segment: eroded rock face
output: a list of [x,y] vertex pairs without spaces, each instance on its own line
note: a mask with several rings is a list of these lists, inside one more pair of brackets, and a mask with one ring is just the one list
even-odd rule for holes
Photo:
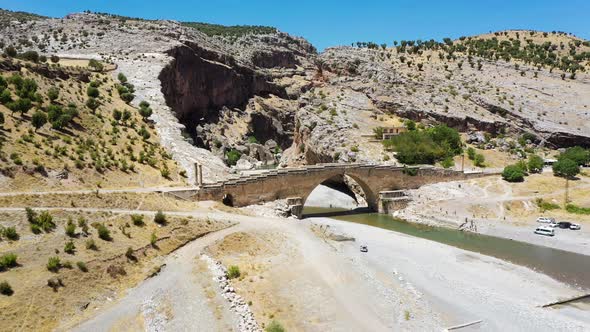
[[[281,97],[286,97],[285,89],[268,81],[268,78],[247,67],[239,65],[232,57],[206,50],[195,44],[185,41],[185,45],[174,48],[167,53],[175,59],[160,73],[159,79],[162,83],[162,91],[166,99],[167,104],[173,109],[180,122],[186,126],[189,133],[196,137],[196,128],[199,124],[218,121],[219,111],[222,107],[231,108],[244,108],[250,98],[256,95],[267,95],[271,94]],[[197,140],[197,144],[202,146],[203,142]]]

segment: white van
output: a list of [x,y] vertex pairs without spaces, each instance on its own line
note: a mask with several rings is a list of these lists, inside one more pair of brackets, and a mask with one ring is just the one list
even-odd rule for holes
[[554,223],[555,221],[555,219],[554,218],[544,217],[538,217],[536,221],[540,223]]
[[540,226],[539,228],[538,226],[534,232],[536,234],[550,236],[554,236],[555,234],[555,232],[553,228],[552,227],[544,226]]

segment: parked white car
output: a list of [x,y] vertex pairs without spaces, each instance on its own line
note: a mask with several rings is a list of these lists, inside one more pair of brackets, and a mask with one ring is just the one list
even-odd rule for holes
[[535,234],[549,236],[554,236],[555,234],[555,232],[553,228],[548,226],[540,226],[539,228],[538,226],[534,232]]
[[568,227],[572,230],[580,230],[581,228],[582,227],[578,224],[573,223]]
[[544,217],[538,217],[536,221],[540,223],[554,223],[555,221],[555,219],[554,218]]

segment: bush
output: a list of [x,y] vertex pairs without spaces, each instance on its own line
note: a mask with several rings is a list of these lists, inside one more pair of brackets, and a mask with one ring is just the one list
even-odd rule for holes
[[39,54],[35,51],[27,51],[19,55],[19,58],[36,63],[39,62]]
[[284,332],[286,331],[284,327],[278,322],[274,320],[269,323],[269,325],[265,328],[265,332]]
[[236,165],[237,161],[240,159],[241,155],[241,153],[233,148],[226,153],[227,163],[230,166]]
[[103,64],[98,61],[94,59],[90,59],[92,60],[89,60],[88,66],[96,71],[102,71],[104,67]]
[[154,222],[160,225],[165,225],[166,223],[166,218],[165,214],[161,211],[157,211],[157,212],[154,218]]
[[15,241],[19,239],[19,236],[17,232],[16,231],[15,227],[7,227],[2,230],[2,235],[8,239],[11,240]]
[[467,150],[468,159],[470,160],[474,160],[475,158],[476,152],[474,148],[470,147]]
[[99,96],[99,90],[95,87],[89,86],[87,89],[87,94],[89,97],[96,98]]
[[524,178],[525,174],[521,167],[517,165],[510,165],[505,167],[502,173],[502,178],[507,181],[510,182],[520,182],[524,181]]
[[4,270],[10,268],[15,267],[18,265],[17,260],[17,255],[13,253],[10,253],[0,256],[0,270]]
[[69,219],[65,227],[65,233],[70,237],[74,237],[76,234],[76,226],[71,219]]
[[447,169],[453,167],[455,165],[454,161],[452,157],[446,157],[441,163],[441,165],[442,167]]
[[232,265],[231,267],[230,265],[227,271],[227,278],[232,279],[240,277],[241,274],[238,266]]
[[125,255],[127,259],[134,261],[136,260],[136,257],[134,255],[134,250],[130,247],[128,247],[126,252]]
[[541,198],[537,198],[535,201],[536,205],[539,207],[540,211],[541,212],[543,212],[557,209],[561,208],[557,204],[545,201]]
[[52,55],[50,58],[51,62],[56,63],[58,63],[60,60],[59,56],[55,55]]
[[2,281],[1,283],[0,281],[0,294],[8,296],[11,296],[14,292],[10,284],[6,281]]
[[15,57],[17,55],[17,51],[15,47],[11,46],[9,46],[5,48],[5,54],[9,57]]
[[93,250],[98,250],[98,247],[96,245],[94,240],[92,239],[88,239],[85,243],[86,249]]
[[100,105],[99,101],[95,98],[92,97],[87,100],[85,105],[90,109],[93,111],[95,111]]
[[50,257],[46,266],[48,270],[52,272],[57,273],[62,266],[61,267],[61,262],[59,258],[60,257]]
[[566,207],[566,211],[570,213],[586,215],[590,215],[590,208],[584,207],[580,207],[576,205],[572,204],[567,204]]
[[543,158],[537,155],[530,155],[528,161],[527,165],[529,173],[540,173],[543,169],[544,163]]
[[59,98],[59,89],[55,87],[50,87],[47,92],[47,96],[49,99],[51,103]]
[[485,164],[485,157],[481,154],[476,154],[474,158],[474,165],[477,167],[485,167],[484,162]]
[[76,264],[79,269],[83,272],[88,272],[88,269],[85,263],[81,261],[78,261]]
[[145,224],[144,221],[144,216],[142,215],[133,214],[135,215],[131,215],[131,217],[132,221],[135,226],[142,226]]
[[103,240],[107,241],[111,241],[112,239],[110,232],[107,227],[101,224],[97,227],[99,238],[101,238]]
[[154,233],[153,231],[150,237],[150,244],[153,246],[151,247],[156,247],[157,241],[158,239],[156,234],[154,230]]
[[71,241],[66,242],[65,246],[64,247],[64,252],[68,253],[69,254],[75,254],[75,246],[73,242],[73,241],[69,240]]

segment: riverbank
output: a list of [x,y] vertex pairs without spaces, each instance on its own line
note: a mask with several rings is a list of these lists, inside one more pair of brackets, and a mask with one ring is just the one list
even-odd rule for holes
[[[394,216],[413,222],[456,229],[466,222],[466,226],[473,226],[468,230],[483,234],[510,239],[588,255],[590,251],[590,216],[567,213],[563,208],[541,212],[535,201],[540,198],[547,202],[558,204],[562,204],[564,194],[563,185],[563,179],[555,177],[549,173],[530,175],[524,183],[507,183],[498,176],[472,180],[427,185],[415,190],[409,190],[408,193],[412,200],[406,209],[393,213]],[[552,217],[559,221],[575,222],[581,225],[581,230],[557,229],[554,237],[541,236],[534,234],[534,229],[540,225],[535,219],[540,216]],[[583,206],[590,206],[590,181],[588,177],[581,176],[579,180],[570,182],[570,199]]]

